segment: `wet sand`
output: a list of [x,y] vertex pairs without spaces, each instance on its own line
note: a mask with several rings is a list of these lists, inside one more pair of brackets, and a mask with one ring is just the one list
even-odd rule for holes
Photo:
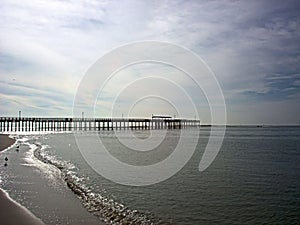
[[[43,224],[37,217],[41,219],[43,223],[51,225],[62,224],[86,224],[97,225],[105,223],[87,211],[81,203],[77,196],[71,191],[59,176],[51,173],[57,173],[56,169],[50,168],[52,167],[41,162],[36,165],[36,162],[24,160],[29,150],[29,146],[20,143],[18,152],[12,149],[1,155],[0,170],[2,170],[2,178],[5,182],[2,183],[2,187],[9,193],[10,197],[18,202],[18,203],[11,201],[5,194],[1,193],[0,210],[0,224],[12,224],[25,224]],[[8,157],[7,166],[4,166],[4,156]],[[8,136],[2,135],[1,140],[8,141]],[[2,220],[4,214],[11,220]],[[17,204],[20,203],[23,207]]]
[[[43,222],[36,217],[29,211],[25,208],[10,198],[7,193],[0,189],[0,212],[1,224],[10,225],[18,224],[21,225],[25,225],[29,224],[36,225],[40,225],[44,224]],[[8,137],[8,135],[0,134],[0,151],[2,151],[10,146],[15,143],[14,139]]]
[[44,224],[41,220],[36,217],[29,211],[25,208],[11,199],[5,192],[0,189],[0,212],[1,224],[6,225],[29,225],[27,224],[36,225],[42,225]]

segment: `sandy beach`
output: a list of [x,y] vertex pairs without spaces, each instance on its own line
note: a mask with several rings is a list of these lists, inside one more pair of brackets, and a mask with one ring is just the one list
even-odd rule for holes
[[10,146],[15,143],[15,140],[11,138],[8,137],[8,135],[2,134],[0,134],[0,151],[2,151]]
[[[55,179],[50,178],[48,173],[34,166],[37,162],[41,167],[45,166],[42,162],[26,161],[29,149],[27,145],[20,143],[18,152],[13,148],[0,154],[0,170],[2,170],[2,183],[1,187],[5,190],[0,190],[0,224],[6,225],[15,224],[47,224],[51,225],[58,224],[91,224],[95,225],[104,223],[86,210],[78,198],[67,186],[59,176]],[[2,150],[8,147],[16,141],[5,135],[0,135]],[[8,157],[7,165],[5,165],[4,157]],[[51,169],[47,165],[46,168]]]
[[[11,225],[15,224],[24,225],[30,224],[35,225],[39,225],[44,224],[41,220],[36,217],[28,210],[10,198],[8,194],[2,190],[0,188],[0,212],[1,224],[6,225]],[[16,142],[14,139],[8,137],[8,135],[0,134],[0,151],[2,151]],[[3,160],[5,159],[0,159]]]
[[29,225],[27,224],[36,225],[40,225],[44,224],[41,220],[36,217],[28,210],[19,204],[14,201],[9,197],[7,193],[6,193],[0,189],[0,212],[1,224],[6,225]]

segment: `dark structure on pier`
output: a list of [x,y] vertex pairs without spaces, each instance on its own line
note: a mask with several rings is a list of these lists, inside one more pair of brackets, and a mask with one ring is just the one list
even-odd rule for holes
[[0,117],[0,132],[4,132],[31,131],[66,131],[89,130],[96,130],[119,129],[179,129],[192,126],[200,126],[200,120],[178,119],[167,117],[169,118],[157,118],[155,117],[150,119],[144,118],[44,118],[22,117]]

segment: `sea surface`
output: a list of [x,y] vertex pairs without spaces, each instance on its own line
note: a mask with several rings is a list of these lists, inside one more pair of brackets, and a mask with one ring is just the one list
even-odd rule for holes
[[[19,140],[17,144],[30,147],[21,156],[31,163],[32,168],[37,167],[43,167],[40,173],[54,184],[58,182],[65,183],[67,188],[71,189],[86,210],[105,221],[114,224],[254,224],[299,224],[300,218],[300,127],[294,126],[268,126],[264,127],[246,126],[233,126],[226,128],[226,134],[220,151],[213,163],[204,172],[199,172],[198,167],[210,135],[211,127],[189,128],[183,133],[179,130],[116,130],[77,132],[76,136],[87,150],[96,151],[99,147],[99,137],[112,156],[119,160],[137,166],[141,166],[159,162],[172,154],[173,149],[177,146],[180,135],[185,135],[198,141],[195,151],[191,158],[180,171],[167,180],[146,186],[130,186],[116,183],[95,172],[91,166],[84,160],[73,133],[63,133],[20,135],[14,135]],[[12,168],[7,172],[1,164],[0,177],[0,187],[14,193],[12,197],[19,199],[25,198],[28,205],[38,214],[47,214],[39,211],[41,203],[31,195],[26,199],[27,192],[14,182],[22,173]],[[132,151],[118,140],[118,136],[130,143],[132,139],[145,140],[151,136],[152,138],[144,148],[155,146],[155,151],[141,154]],[[125,179],[135,179],[131,175],[111,168],[112,173],[121,173]],[[158,145],[153,142],[165,135],[165,139]],[[105,165],[107,169],[111,165]],[[59,223],[58,217],[55,223]],[[185,152],[184,146],[181,151]]]

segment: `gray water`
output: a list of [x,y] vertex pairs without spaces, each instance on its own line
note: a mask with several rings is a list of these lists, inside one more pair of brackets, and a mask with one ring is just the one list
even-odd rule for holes
[[[280,224],[298,224],[300,219],[300,127],[227,127],[226,134],[221,150],[215,160],[208,169],[203,172],[199,172],[198,165],[208,140],[210,132],[210,127],[202,127],[196,150],[189,162],[175,175],[167,180],[150,186],[136,187],[117,184],[103,177],[97,173],[86,163],[76,145],[74,134],[53,134],[41,135],[35,140],[28,141],[45,147],[37,149],[35,154],[40,160],[58,167],[63,172],[63,179],[73,191],[77,194],[88,211],[113,223],[162,224]],[[121,160],[137,165],[147,165],[148,160],[157,162],[172,154],[172,148],[177,145],[180,130],[168,130],[166,139],[156,150],[145,157],[136,154],[130,155],[132,152],[118,142],[113,131],[90,132],[80,133],[79,138],[85,143],[86,148],[98,149],[95,139],[100,137],[112,155]],[[134,136],[142,139],[149,137],[149,131],[145,130],[134,131]],[[128,139],[132,138],[128,130],[122,130],[117,133]],[[193,137],[197,133],[195,129],[188,129],[188,136]],[[160,136],[161,130],[156,130],[153,135]]]

